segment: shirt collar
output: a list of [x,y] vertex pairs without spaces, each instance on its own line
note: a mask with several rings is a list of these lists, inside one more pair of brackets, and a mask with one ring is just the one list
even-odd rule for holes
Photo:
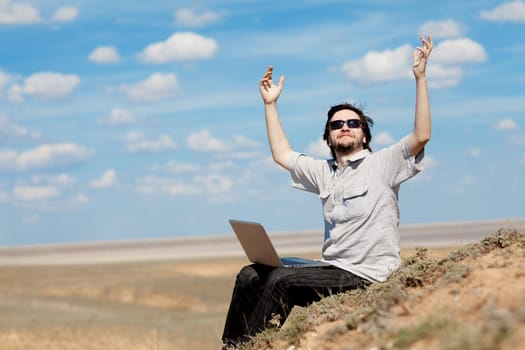
[[[364,149],[353,155],[347,160],[347,164],[355,163],[361,161],[371,153],[369,149]],[[338,167],[337,161],[334,159],[332,159],[331,162],[331,167],[335,169]]]
[[364,149],[362,150],[350,157],[351,158],[347,161],[351,163],[359,161],[363,159],[370,154],[370,150],[368,149]]

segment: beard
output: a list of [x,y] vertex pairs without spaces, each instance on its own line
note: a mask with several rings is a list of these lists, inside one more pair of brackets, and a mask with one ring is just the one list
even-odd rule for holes
[[335,146],[334,149],[336,152],[337,153],[343,155],[352,153],[359,149],[361,149],[354,144],[339,144]]
[[341,155],[350,154],[363,149],[363,144],[362,142],[358,142],[354,139],[355,140],[347,141],[336,141],[333,147],[335,152]]

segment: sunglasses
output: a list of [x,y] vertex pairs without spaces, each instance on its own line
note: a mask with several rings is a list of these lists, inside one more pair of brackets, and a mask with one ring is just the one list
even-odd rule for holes
[[347,124],[349,128],[360,128],[363,124],[361,120],[359,119],[349,119],[345,121],[343,120],[337,120],[329,122],[330,129],[333,130],[341,129],[344,125],[345,123]]

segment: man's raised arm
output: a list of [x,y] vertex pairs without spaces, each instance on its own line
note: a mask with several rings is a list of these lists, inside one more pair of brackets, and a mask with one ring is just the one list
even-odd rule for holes
[[273,71],[273,67],[269,66],[261,80],[259,86],[261,95],[264,102],[266,124],[268,139],[273,159],[277,163],[289,171],[289,162],[292,150],[280,121],[280,120],[277,108],[277,100],[281,93],[284,81],[284,76],[281,76],[277,85],[274,84],[272,75]]
[[408,145],[413,155],[417,155],[424,147],[429,140],[431,135],[431,118],[430,105],[428,93],[428,89],[426,79],[426,66],[428,58],[433,48],[433,44],[431,36],[428,36],[428,40],[421,36],[422,47],[417,47],[414,51],[413,65],[412,69],[416,82],[416,94],[415,117],[413,130],[408,139]]

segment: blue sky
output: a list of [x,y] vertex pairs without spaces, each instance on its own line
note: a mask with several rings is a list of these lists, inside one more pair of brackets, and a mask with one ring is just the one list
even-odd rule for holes
[[412,126],[414,107],[414,83],[410,69],[411,54],[420,34],[432,34],[436,45],[427,68],[433,119],[433,136],[427,147],[426,169],[400,189],[401,224],[524,217],[525,179],[525,77],[524,60],[525,1],[442,1],[438,2],[392,1],[280,1],[278,5],[265,1],[116,1],[2,0],[0,10],[0,245],[11,245],[229,234],[228,218],[262,221],[271,232],[322,228],[321,206],[317,196],[290,188],[289,175],[270,160],[258,83],[268,64],[275,65],[275,74],[287,77],[279,106],[282,121],[294,150],[322,157],[328,153],[320,139],[328,107],[343,101],[359,103],[375,120],[373,150],[379,150],[407,134]]

